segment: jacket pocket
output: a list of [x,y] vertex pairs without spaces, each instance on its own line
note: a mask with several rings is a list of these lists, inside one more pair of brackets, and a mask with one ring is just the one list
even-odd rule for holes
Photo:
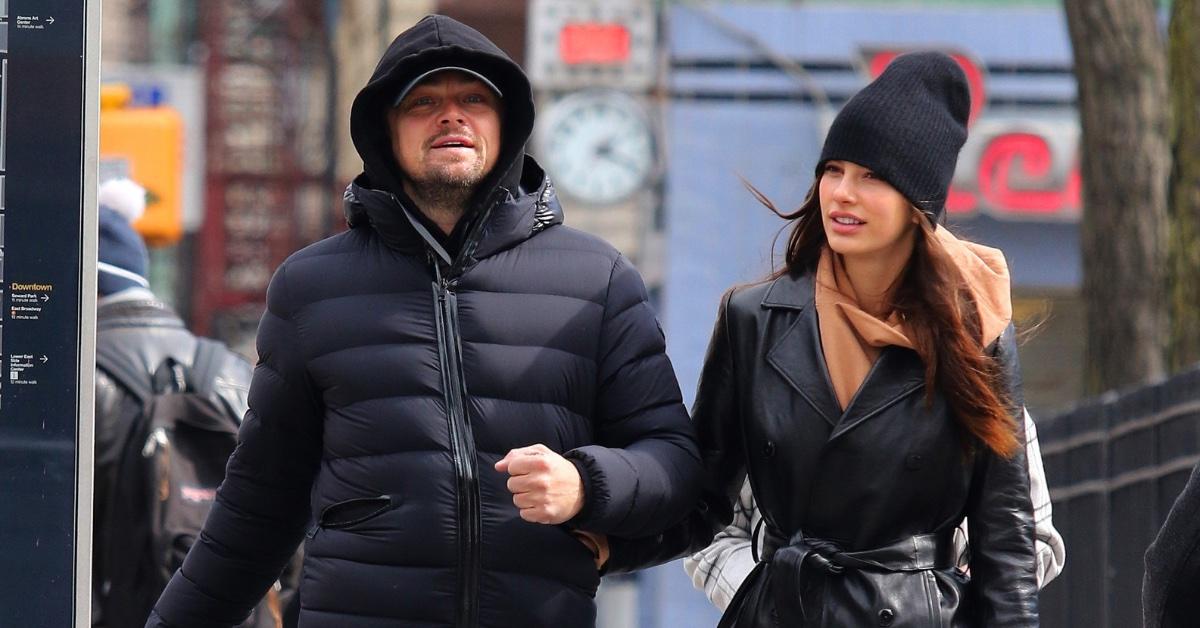
[[359,525],[371,520],[398,507],[400,500],[395,496],[382,495],[375,497],[355,498],[337,502],[326,507],[322,511],[317,523],[320,528],[331,529],[343,529]]

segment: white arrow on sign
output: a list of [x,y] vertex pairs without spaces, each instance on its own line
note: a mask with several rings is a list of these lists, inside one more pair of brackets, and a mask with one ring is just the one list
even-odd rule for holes
[[44,355],[40,357],[40,361],[44,364],[48,362],[48,357],[45,355]]
[[55,18],[52,16],[51,16],[46,19],[47,23],[51,25],[55,22]]
[[41,299],[44,302],[48,302],[49,298],[49,296],[47,295],[43,295],[42,294]]

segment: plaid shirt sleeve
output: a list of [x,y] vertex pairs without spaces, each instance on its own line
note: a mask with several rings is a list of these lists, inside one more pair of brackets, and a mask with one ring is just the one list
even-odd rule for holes
[[[742,486],[734,511],[733,522],[716,536],[710,545],[684,560],[684,568],[696,588],[703,590],[707,597],[719,610],[724,611],[740,586],[755,565],[751,547],[753,533],[762,518],[754,501],[748,478]],[[758,543],[760,552],[763,544],[759,538]]]
[[[1065,564],[1065,546],[1061,534],[1055,529],[1052,519],[1052,505],[1039,446],[1035,422],[1026,409],[1024,413],[1025,430],[1027,438],[1026,449],[1030,478],[1031,502],[1034,508],[1035,538],[1035,547],[1037,559],[1037,574],[1039,587],[1043,587],[1060,574]],[[967,531],[967,522],[964,518],[955,535],[956,553],[959,557],[958,564],[961,569],[968,570],[969,564],[969,556]]]

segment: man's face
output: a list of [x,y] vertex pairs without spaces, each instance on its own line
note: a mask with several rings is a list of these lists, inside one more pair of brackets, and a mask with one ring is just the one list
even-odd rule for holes
[[483,82],[465,73],[448,70],[433,75],[413,88],[388,115],[393,153],[406,178],[419,187],[443,186],[472,189],[491,171],[498,157],[501,146],[501,105],[499,97]]

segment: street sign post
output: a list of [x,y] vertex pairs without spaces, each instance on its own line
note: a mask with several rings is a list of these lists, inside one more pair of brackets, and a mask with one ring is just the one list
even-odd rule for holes
[[0,540],[0,625],[47,628],[90,626],[91,534],[93,446],[93,388],[96,279],[96,216],[100,0],[0,0],[0,277]]

